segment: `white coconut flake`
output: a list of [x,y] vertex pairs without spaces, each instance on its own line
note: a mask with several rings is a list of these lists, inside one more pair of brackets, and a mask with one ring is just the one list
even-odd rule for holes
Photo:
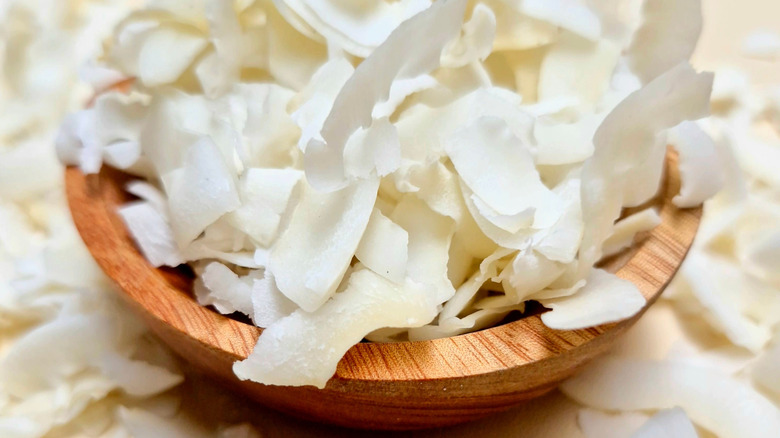
[[649,419],[644,425],[631,436],[631,438],[698,438],[698,434],[690,420],[684,411],[678,407],[670,409],[662,410]]
[[183,263],[184,259],[174,239],[174,235],[167,216],[159,210],[157,205],[150,202],[137,202],[126,204],[120,207],[118,211],[129,231],[144,257],[155,267],[166,266],[174,267]]
[[388,99],[393,81],[426,74],[439,66],[439,57],[446,44],[458,35],[466,3],[462,0],[448,0],[435,3],[429,8],[398,26],[381,46],[377,47],[370,56],[360,64],[337,97],[330,113],[325,121],[321,134],[323,141],[312,139],[307,147],[305,159],[307,176],[311,184],[319,189],[334,190],[345,185],[343,161],[343,152],[348,139],[357,129],[371,125],[373,110],[376,104]]
[[483,62],[491,52],[496,32],[496,18],[494,13],[490,8],[483,4],[479,3],[474,7],[470,20],[463,25],[461,37],[453,41],[445,48],[445,52],[442,55],[441,63],[443,67],[453,68],[457,68],[478,60]]
[[680,63],[688,60],[694,51],[703,27],[701,4],[701,0],[649,0],[644,3],[642,11],[642,25],[636,32],[633,40],[628,50],[630,64],[634,72],[646,83],[651,81]]
[[[269,269],[283,294],[303,309],[310,312],[315,310],[333,294],[352,258],[368,223],[376,198],[379,181],[375,178],[360,181],[336,192],[322,193],[307,185],[304,186],[302,196],[292,215],[289,225],[270,251]],[[307,267],[305,273],[301,275],[301,266]],[[308,242],[304,246],[298,242]]]
[[577,421],[580,429],[586,438],[625,438],[630,437],[648,420],[648,416],[643,414],[630,412],[626,413],[609,414],[593,409],[582,409],[578,412]]
[[192,63],[197,55],[205,48],[207,42],[202,36],[179,29],[161,27],[148,32],[145,36],[142,47],[138,56],[138,71],[139,79],[146,85],[152,87],[175,82]]
[[749,386],[717,372],[696,366],[650,361],[611,358],[601,360],[589,367],[580,375],[563,383],[560,388],[566,395],[583,404],[599,409],[623,411],[669,409],[680,406],[694,422],[721,437],[773,437],[780,428],[780,411],[767,399]]
[[776,31],[760,30],[752,33],[743,40],[742,47],[742,53],[747,56],[759,59],[772,61],[780,58],[780,36]]
[[198,296],[199,303],[203,305],[213,305],[220,313],[227,314],[233,313],[238,311],[246,315],[252,315],[254,311],[252,300],[252,287],[254,279],[250,276],[245,279],[241,278],[226,266],[218,262],[210,262],[200,274],[200,279],[209,292],[206,296]]
[[[238,377],[244,380],[249,378],[270,385],[289,385],[294,386],[313,385],[322,389],[334,373],[338,362],[347,350],[369,333],[382,327],[416,327],[427,323],[436,315],[437,305],[430,295],[427,286],[408,280],[402,285],[398,285],[368,270],[364,269],[353,272],[344,291],[337,294],[329,301],[311,313],[299,310],[271,325],[263,333],[250,356],[245,360],[234,364],[234,371]],[[311,361],[311,356],[316,356],[317,360]]]
[[408,257],[409,233],[382,214],[376,207],[372,213],[360,243],[355,252],[355,257],[368,268],[387,279],[401,284],[406,276]]
[[555,25],[572,32],[582,37],[592,40],[597,39],[601,34],[601,23],[599,17],[590,9],[579,0],[525,0],[521,2],[508,2],[521,12],[529,16]]
[[606,239],[603,245],[603,256],[606,257],[616,254],[632,245],[637,234],[652,230],[661,223],[661,219],[654,208],[648,208],[616,222],[612,235]]
[[385,117],[373,121],[368,129],[358,129],[349,139],[344,149],[344,165],[345,173],[348,177],[361,179],[369,177],[373,171],[380,177],[386,176],[399,168],[401,164],[401,148],[396,127]]
[[262,279],[255,279],[251,291],[251,299],[253,311],[250,315],[255,325],[265,328],[282,318],[290,314],[298,308],[295,304],[288,299],[279,291],[273,278],[268,272],[267,271]]
[[706,133],[694,122],[684,122],[670,131],[669,143],[679,152],[679,168],[682,184],[679,195],[673,197],[673,203],[679,207],[684,208],[692,207],[700,204],[712,197],[721,190],[724,184],[724,172],[720,171],[723,166],[721,157],[717,147],[711,137]]
[[188,148],[183,168],[170,176],[170,187],[167,191],[169,198],[170,219],[176,241],[179,247],[184,247],[201,234],[205,228],[225,214],[238,208],[241,204],[233,175],[213,141],[204,137]]
[[[553,310],[542,314],[542,320],[548,327],[561,330],[573,330],[621,320],[631,317],[641,310],[646,304],[646,300],[635,286],[630,282],[619,278],[603,270],[593,268],[585,286],[572,296],[541,301],[544,306]],[[610,306],[604,306],[603,302],[609,302]]]
[[[561,216],[562,204],[556,195],[541,183],[530,153],[525,145],[513,134],[505,122],[497,118],[483,117],[459,131],[445,144],[445,148],[457,171],[472,191],[477,196],[500,215],[514,215],[530,210],[534,211],[533,223],[527,224],[537,228],[549,227]],[[491,169],[489,173],[483,170]]]

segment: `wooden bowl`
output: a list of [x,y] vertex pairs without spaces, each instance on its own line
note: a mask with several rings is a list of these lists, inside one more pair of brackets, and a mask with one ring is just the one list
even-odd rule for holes
[[401,430],[440,427],[478,419],[547,393],[610,347],[658,297],[678,269],[694,238],[702,209],[678,209],[670,202],[680,186],[676,155],[669,153],[664,186],[654,201],[663,222],[642,241],[605,265],[621,278],[632,281],[649,302],[642,313],[623,321],[581,330],[559,331],[546,328],[538,314],[478,332],[437,340],[388,344],[360,343],[349,350],[325,388],[268,386],[248,381],[239,381],[232,372],[232,363],[247,358],[262,330],[219,314],[197,304],[191,293],[192,278],[182,270],[153,268],[137,250],[117,212],[117,207],[132,198],[122,188],[131,177],[106,167],[99,175],[86,176],[74,167],[66,170],[67,196],[76,226],[91,253],[107,275],[117,283],[132,306],[143,318],[153,332],[186,361],[221,380],[230,387],[272,408],[311,420],[355,428]]

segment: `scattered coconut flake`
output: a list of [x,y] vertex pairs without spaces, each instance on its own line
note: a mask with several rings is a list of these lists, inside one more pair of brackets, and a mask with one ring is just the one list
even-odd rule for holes
[[720,191],[724,183],[724,172],[718,171],[723,167],[718,149],[710,136],[706,133],[694,122],[684,122],[670,131],[669,141],[679,153],[679,170],[681,175],[682,185],[680,192],[673,200],[674,204],[682,208],[687,208],[699,205]]
[[260,337],[252,353],[246,360],[238,362],[233,366],[235,374],[242,380],[250,379],[272,385],[289,385],[293,386],[312,385],[322,389],[333,375],[338,362],[347,350],[369,333],[382,327],[415,327],[428,323],[437,314],[437,303],[431,297],[427,286],[410,280],[401,285],[391,282],[369,270],[355,270],[349,277],[347,288],[311,312],[299,310],[269,326]]
[[279,290],[271,274],[266,271],[263,278],[254,280],[251,291],[251,299],[253,311],[250,315],[255,325],[263,328],[267,327],[296,310],[297,306],[283,295]]
[[374,170],[378,177],[386,176],[399,168],[401,164],[401,149],[396,128],[388,118],[384,117],[373,121],[371,125],[366,129],[359,128],[349,139],[344,149],[344,165],[345,173],[348,177],[361,179],[369,177]]
[[175,82],[192,63],[197,55],[205,48],[207,41],[201,36],[184,30],[165,27],[160,27],[148,32],[145,36],[138,57],[138,77],[146,85],[152,87]]
[[[547,300],[540,300],[544,306],[553,310],[542,314],[542,320],[548,327],[561,330],[570,330],[588,327],[629,318],[637,313],[646,305],[646,301],[642,295],[633,283],[619,278],[603,270],[593,268],[584,287],[572,296]],[[603,302],[610,302],[610,306],[604,306]]]
[[474,6],[470,20],[463,25],[461,37],[451,42],[442,54],[441,63],[443,67],[457,68],[478,60],[483,62],[491,52],[496,32],[496,18],[494,12],[488,7],[481,3]]
[[777,32],[766,30],[756,31],[745,38],[742,44],[742,53],[746,56],[754,58],[772,61],[780,58],[780,36]]
[[220,313],[229,314],[237,311],[250,316],[254,311],[252,301],[252,286],[254,278],[250,276],[246,279],[241,278],[226,266],[218,262],[210,262],[200,274],[200,279],[209,293],[197,296],[199,303],[203,305],[213,305]]
[[166,266],[174,267],[183,263],[184,259],[174,239],[174,235],[167,216],[158,209],[153,203],[144,201],[126,204],[120,207],[118,211],[129,231],[144,257],[155,267]]
[[[334,293],[352,258],[368,223],[376,198],[379,181],[375,178],[360,181],[338,191],[329,193],[318,192],[307,184],[303,188],[303,194],[294,211],[286,230],[271,249],[269,268],[283,294],[307,312],[313,312]],[[300,266],[306,266],[305,274],[301,275]],[[308,242],[300,246],[299,242]]]
[[642,16],[642,24],[635,34],[632,43],[628,50],[629,61],[633,70],[646,84],[680,63],[688,60],[694,51],[703,27],[701,4],[701,0],[650,0],[643,3]]
[[606,257],[616,254],[632,245],[637,234],[652,230],[661,223],[660,217],[654,208],[648,208],[616,222],[612,235],[606,239],[603,245],[603,256]]
[[651,361],[607,358],[596,362],[578,376],[563,383],[560,388],[566,395],[583,404],[599,409],[629,411],[635,410],[668,409],[680,406],[695,423],[722,437],[772,437],[780,427],[780,412],[770,401],[747,385],[714,371],[694,366]]
[[698,434],[690,420],[684,411],[678,407],[670,409],[662,410],[649,419],[644,425],[631,436],[633,438],[698,438]]
[[612,414],[604,413],[600,411],[592,409],[582,409],[578,411],[577,421],[580,428],[586,438],[622,438],[631,437],[648,419],[647,415],[632,412]]

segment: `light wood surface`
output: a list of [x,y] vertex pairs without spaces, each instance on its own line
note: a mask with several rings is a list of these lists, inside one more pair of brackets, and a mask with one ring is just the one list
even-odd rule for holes
[[[221,380],[226,385],[273,408],[309,419],[350,427],[399,430],[435,427],[465,422],[507,409],[523,401],[545,394],[611,346],[618,337],[640,317],[641,313],[625,321],[582,330],[558,331],[545,327],[538,315],[474,333],[438,340],[389,344],[360,343],[352,348],[340,362],[335,375],[324,390],[308,387],[279,387],[239,381],[232,373],[232,363],[248,356],[262,330],[228,318],[197,304],[191,294],[192,279],[182,270],[152,268],[137,250],[117,213],[117,207],[132,198],[122,190],[129,177],[115,170],[105,168],[99,175],[85,176],[75,167],[66,169],[66,190],[75,224],[93,256],[105,272],[118,284],[127,300],[161,339],[188,362]],[[667,177],[656,201],[663,223],[621,257],[615,258],[606,266],[620,277],[634,282],[651,305],[673,276],[693,241],[701,214],[701,208],[680,210],[670,203],[680,184],[675,155],[669,153]]]

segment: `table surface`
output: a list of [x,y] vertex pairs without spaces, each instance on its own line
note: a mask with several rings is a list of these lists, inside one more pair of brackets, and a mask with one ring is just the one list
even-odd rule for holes
[[[754,31],[764,29],[780,32],[780,0],[703,0],[705,27],[692,63],[698,70],[714,70],[725,67],[735,67],[748,73],[752,81],[757,85],[780,84],[780,63],[744,58],[740,53],[743,40]],[[197,378],[191,378],[183,387],[183,409],[191,416],[205,422],[225,424],[248,421],[256,424],[264,438],[289,437],[364,437],[369,433],[325,426],[294,419],[228,394],[217,386]],[[533,437],[579,438],[583,436],[576,425],[576,417],[580,407],[559,393],[554,393],[506,412],[480,421],[445,429],[400,433],[370,433],[370,436],[389,437],[399,436],[424,438],[445,437],[449,438],[522,436],[526,438]],[[661,302],[654,306],[626,338],[624,344],[617,348],[625,352],[642,345],[641,356],[662,358],[675,339],[684,336],[684,330],[669,303]]]

